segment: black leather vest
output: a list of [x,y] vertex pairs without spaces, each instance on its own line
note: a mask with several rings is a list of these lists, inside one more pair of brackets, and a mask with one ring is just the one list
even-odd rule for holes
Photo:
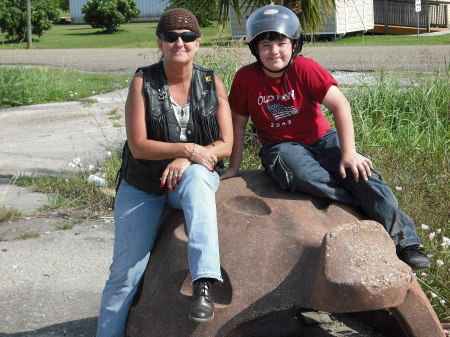
[[[146,126],[148,139],[166,142],[179,143],[181,130],[171,103],[169,89],[163,67],[162,62],[136,70],[143,72],[144,86],[144,92],[146,103]],[[189,94],[190,110],[190,117],[186,132],[187,142],[191,142],[205,146],[217,140],[219,133],[219,127],[216,116],[218,101],[213,70],[212,71],[194,64]],[[126,141],[122,155],[122,164],[118,173],[119,183],[122,178],[135,187],[148,193],[156,195],[162,195],[166,189],[160,187],[160,178],[167,165],[174,159],[162,160],[143,160],[134,158]]]

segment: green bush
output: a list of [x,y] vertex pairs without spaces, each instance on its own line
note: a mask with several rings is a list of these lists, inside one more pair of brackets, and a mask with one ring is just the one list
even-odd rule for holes
[[106,32],[111,33],[117,31],[118,27],[130,21],[132,18],[139,17],[140,11],[135,0],[88,0],[86,4],[82,8],[82,12],[84,15],[84,20],[94,28],[103,28]]
[[[24,40],[26,37],[27,27],[26,0],[0,0],[0,26],[1,32],[6,33],[6,38],[9,40]],[[31,16],[32,34],[37,35],[39,38],[45,30],[49,30],[53,24],[58,18],[59,13],[53,0],[33,0],[31,3]]]

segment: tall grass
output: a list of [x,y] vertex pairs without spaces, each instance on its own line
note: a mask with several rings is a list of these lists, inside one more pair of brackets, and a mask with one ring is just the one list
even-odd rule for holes
[[401,79],[394,74],[380,73],[375,84],[365,84],[349,92],[348,96],[352,105],[356,130],[356,135],[361,146],[368,149],[388,149],[405,158],[416,156],[433,160],[428,163],[443,166],[447,162],[448,138],[448,124],[450,97],[449,84],[450,72],[443,74],[435,74],[413,79]]

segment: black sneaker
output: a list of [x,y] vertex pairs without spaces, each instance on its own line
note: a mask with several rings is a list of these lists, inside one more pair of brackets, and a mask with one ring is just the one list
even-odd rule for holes
[[398,256],[401,260],[407,264],[414,270],[429,268],[430,266],[430,260],[423,251],[423,248],[419,247],[419,245],[410,245],[401,250]]

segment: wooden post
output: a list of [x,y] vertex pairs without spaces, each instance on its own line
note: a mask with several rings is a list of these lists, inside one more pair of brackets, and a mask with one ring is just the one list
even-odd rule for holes
[[26,7],[27,13],[27,47],[28,49],[32,49],[32,35],[31,16],[31,0],[27,0],[27,9]]

